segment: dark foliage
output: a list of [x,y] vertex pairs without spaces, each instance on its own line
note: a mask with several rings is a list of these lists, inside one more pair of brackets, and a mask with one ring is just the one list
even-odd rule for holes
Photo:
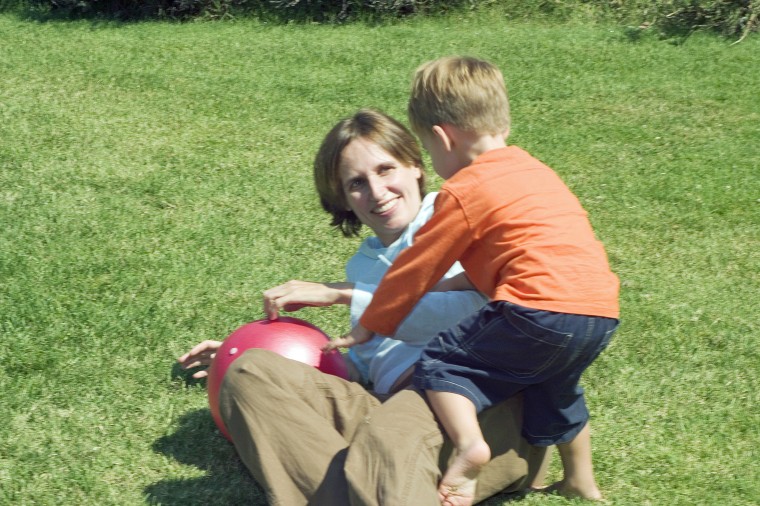
[[355,20],[384,20],[416,15],[438,15],[457,10],[467,9],[494,8],[511,17],[547,16],[561,20],[580,8],[604,18],[656,30],[665,37],[683,37],[697,30],[710,30],[734,37],[745,36],[760,26],[760,0],[325,0],[0,0],[0,10],[19,3],[37,12],[57,17],[92,17],[122,20],[131,20],[151,18],[183,20],[202,18],[218,19],[250,15],[277,22],[306,22],[337,23]]
[[697,30],[706,30],[720,33],[727,36],[743,36],[758,29],[760,6],[760,0],[614,0],[607,2],[600,0],[587,0],[586,3],[593,3],[599,6],[606,4],[606,10],[614,19],[638,24],[642,28],[654,29],[666,38],[683,37]]

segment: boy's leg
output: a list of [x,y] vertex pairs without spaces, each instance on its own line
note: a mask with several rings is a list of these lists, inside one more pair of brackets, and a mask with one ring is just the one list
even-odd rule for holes
[[[446,469],[453,451],[450,440],[444,436],[423,394],[412,388],[398,393],[372,412],[358,430],[349,449],[346,465],[346,477],[348,481],[350,504],[366,506],[380,505],[409,506],[440,506],[437,489],[442,474],[441,469]],[[526,488],[537,475],[544,476],[546,467],[545,449],[532,447],[520,436],[522,403],[521,396],[516,396],[479,414],[480,426],[492,453],[492,460],[481,470],[474,501],[481,501],[500,492],[513,492]]]
[[347,491],[343,467],[347,447],[357,427],[379,402],[358,384],[322,373],[313,367],[280,356],[269,351],[254,349],[246,352],[229,367],[220,391],[220,411],[238,453],[255,479],[265,489],[270,504],[293,506],[309,504],[347,504]]
[[[564,368],[544,382],[528,387],[524,392],[526,407],[526,421],[524,431],[533,440],[538,438],[537,444],[556,444],[561,457],[564,473],[563,480],[550,486],[547,491],[556,492],[569,497],[578,497],[597,501],[603,497],[594,478],[591,447],[590,426],[582,388],[579,383],[582,374],[606,347],[617,327],[617,320],[605,318],[574,315],[572,319],[568,318],[567,330],[572,332],[574,338],[568,349],[573,360],[562,360]],[[539,436],[530,433],[534,426],[544,427]],[[562,406],[560,410],[551,408],[555,406]]]
[[570,442],[556,445],[561,457],[564,473],[563,480],[551,486],[550,490],[567,497],[579,497],[592,500],[600,500],[602,495],[595,481],[593,472],[589,423],[588,422],[578,435]]
[[452,441],[456,451],[456,456],[447,469],[438,487],[439,496],[444,506],[470,506],[474,500],[478,475],[481,469],[490,459],[490,449],[483,437],[479,424],[475,405],[467,398],[456,393],[428,390],[426,394],[432,408],[448,436]]
[[[521,435],[522,421],[522,396],[518,395],[481,412],[478,416],[482,432],[491,450],[492,459],[481,471],[478,479],[476,501],[482,500],[500,492],[513,492],[544,484],[548,471],[551,455],[548,448],[530,445]],[[450,457],[453,453],[453,449],[448,439],[442,450],[442,457]]]

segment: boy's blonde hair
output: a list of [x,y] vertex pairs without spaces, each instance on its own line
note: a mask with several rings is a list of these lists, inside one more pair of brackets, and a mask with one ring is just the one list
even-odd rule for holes
[[411,94],[408,106],[408,116],[412,128],[418,135],[428,132],[435,125],[450,124],[462,130],[478,134],[498,134],[508,130],[510,126],[509,104],[503,76],[497,67],[488,62],[470,57],[449,56],[428,62],[418,67],[413,80]]

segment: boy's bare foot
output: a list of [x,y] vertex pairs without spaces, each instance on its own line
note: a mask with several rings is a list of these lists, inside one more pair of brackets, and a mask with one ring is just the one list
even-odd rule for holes
[[484,440],[480,439],[459,452],[440,482],[438,490],[442,506],[469,506],[473,504],[476,490],[477,477],[482,467],[489,462],[491,455],[490,448]]
[[555,483],[547,487],[541,488],[534,488],[534,490],[538,492],[551,494],[554,493],[569,498],[579,498],[594,501],[603,501],[603,496],[595,483],[582,486],[578,484],[573,484],[564,480]]

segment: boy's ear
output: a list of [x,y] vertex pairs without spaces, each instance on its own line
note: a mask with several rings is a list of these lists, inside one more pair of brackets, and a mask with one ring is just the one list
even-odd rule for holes
[[454,133],[451,126],[443,123],[442,125],[435,125],[432,127],[432,131],[435,138],[442,142],[443,146],[446,151],[451,151],[454,144]]

